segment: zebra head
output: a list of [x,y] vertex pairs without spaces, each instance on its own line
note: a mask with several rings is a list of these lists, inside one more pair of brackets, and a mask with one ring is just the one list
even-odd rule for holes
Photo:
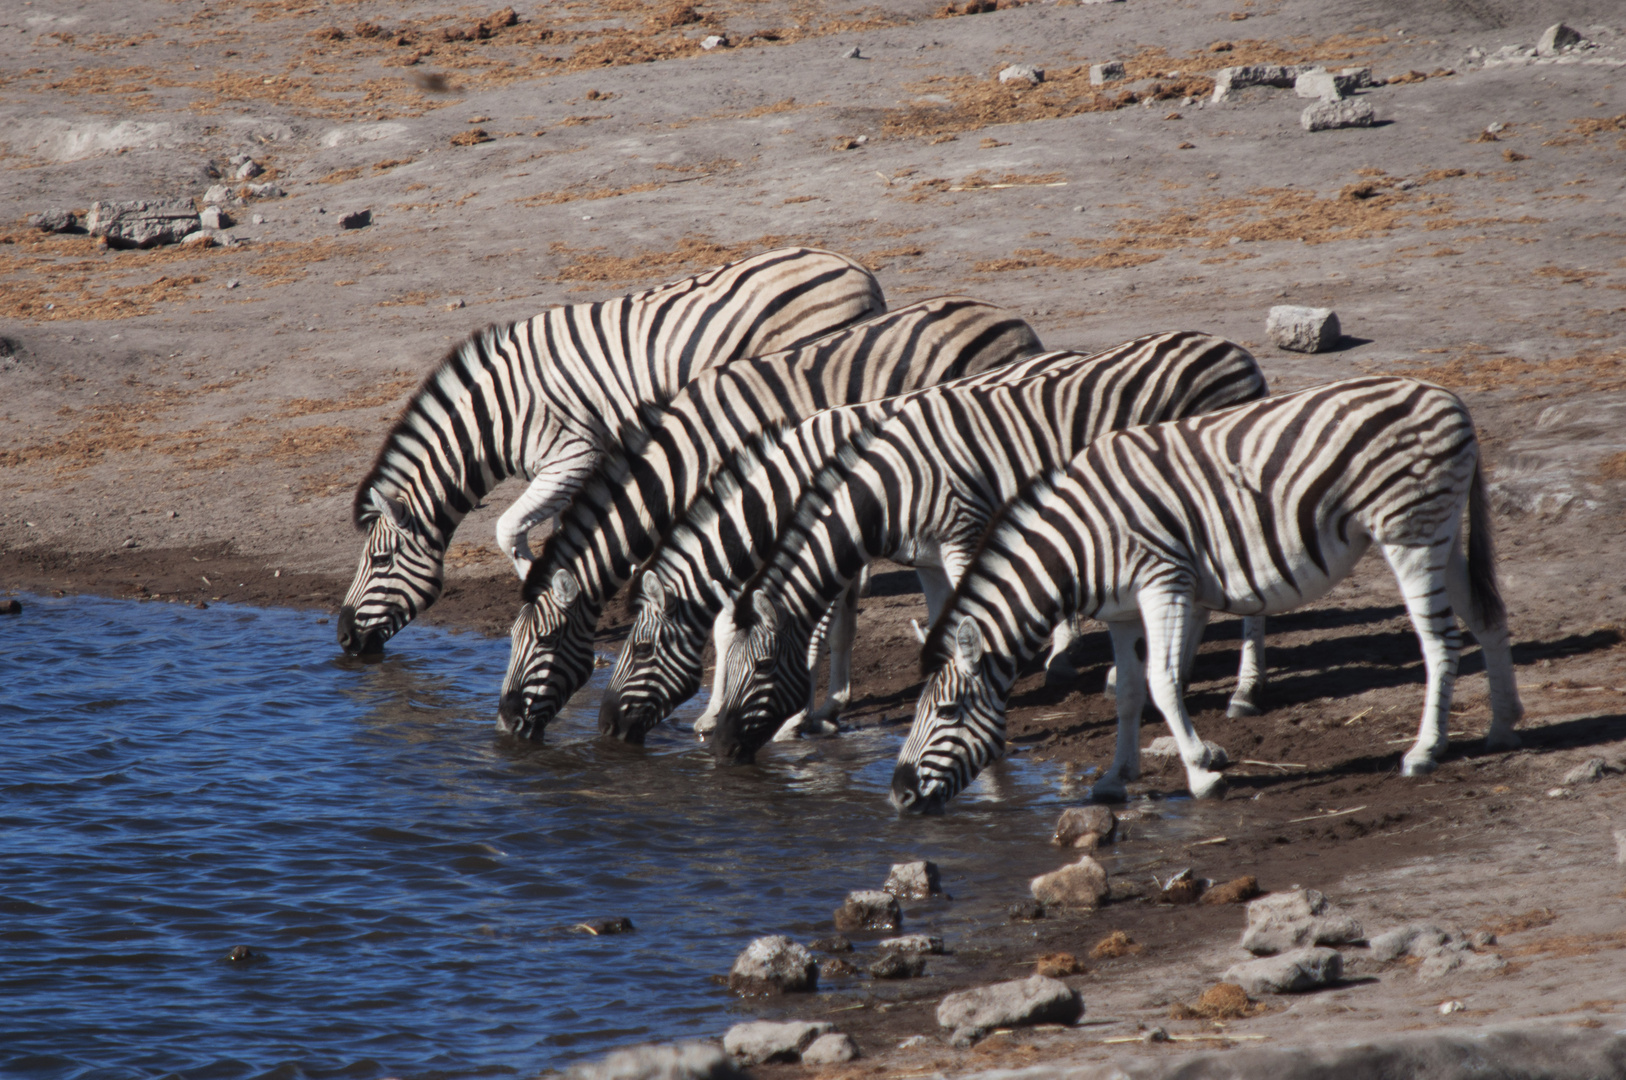
[[717,723],[712,738],[714,754],[720,762],[747,763],[775,734],[784,719],[807,705],[809,675],[802,652],[791,647],[783,613],[759,590],[748,605],[737,604],[723,613],[724,620],[732,617],[732,634],[719,625],[718,641],[728,641],[718,655],[722,688],[719,701],[715,705]]
[[695,610],[700,606],[682,599],[675,590],[667,587],[655,570],[645,569],[636,591],[638,596],[631,632],[619,655],[601,705],[599,724],[601,734],[632,743],[642,743],[647,733],[699,690],[705,637],[704,617]]
[[373,487],[359,506],[357,525],[366,531],[367,541],[353,582],[341,605],[337,630],[338,642],[348,655],[380,654],[387,639],[436,600],[441,592],[444,573],[444,553],[441,545],[424,533],[403,502],[390,498]]
[[890,799],[900,813],[937,813],[988,764],[1003,754],[1005,745],[1005,700],[990,669],[981,630],[970,616],[962,618],[956,627],[951,654],[930,677],[918,702],[914,722],[894,771]]
[[719,640],[728,639],[727,648],[719,654],[717,662],[723,669],[721,700],[715,705],[718,717],[712,744],[720,761],[749,762],[763,745],[770,741],[788,718],[808,706],[812,689],[812,675],[804,647],[800,648],[783,614],[761,590],[754,592],[750,604],[737,604],[723,613],[722,619],[734,619],[733,634],[719,633]]
[[498,729],[507,734],[539,742],[546,727],[575,692],[591,675],[594,665],[592,642],[599,614],[597,607],[586,599],[575,577],[562,567],[554,572],[547,587],[536,593],[523,606],[511,630],[511,656],[500,699]]

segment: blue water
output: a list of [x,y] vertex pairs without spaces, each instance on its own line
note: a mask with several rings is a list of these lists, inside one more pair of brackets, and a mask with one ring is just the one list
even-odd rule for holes
[[[1059,770],[1012,763],[990,771],[944,818],[896,820],[884,796],[903,726],[774,748],[757,768],[718,768],[682,729],[661,728],[643,751],[597,740],[594,720],[603,672],[535,747],[498,738],[492,720],[507,642],[412,626],[379,664],[339,657],[327,619],[307,612],[26,596],[21,616],[0,617],[0,1074],[7,1077],[408,1078],[527,1075],[630,1042],[716,1035],[751,1011],[717,983],[743,945],[761,933],[816,937],[848,890],[879,887],[894,860],[934,858],[958,899],[933,918],[950,932],[1022,894],[1017,875],[1054,867],[1046,842],[1057,802],[1077,796]],[[595,938],[572,927],[604,916],[629,916],[634,934]],[[267,957],[247,964],[224,959],[239,944]]]

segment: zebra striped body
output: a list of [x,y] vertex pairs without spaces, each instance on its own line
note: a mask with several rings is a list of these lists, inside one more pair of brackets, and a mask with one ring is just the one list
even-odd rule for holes
[[[734,484],[743,492],[762,491],[754,500],[716,498],[704,517],[691,510],[690,520],[673,529],[642,575],[643,598],[611,687],[652,725],[698,689],[704,645],[715,624],[719,663],[712,711],[697,724],[697,730],[724,704],[740,700],[742,685],[729,685],[726,658],[735,647],[761,650],[762,641],[727,634],[734,624],[724,610],[767,559],[818,548],[809,571],[820,579],[801,594],[797,632],[775,642],[775,666],[791,688],[775,701],[779,721],[809,704],[819,619],[871,559],[883,556],[938,569],[928,580],[928,605],[940,604],[990,516],[1046,463],[1064,461],[1099,430],[1247,401],[1265,394],[1265,382],[1252,357],[1232,344],[1206,335],[1183,333],[1142,338],[1101,354],[1049,353],[987,375],[913,393],[881,422],[862,425],[821,459],[804,450],[801,432],[786,433],[784,447],[766,455],[765,476],[743,475]],[[833,500],[832,489],[852,494],[848,548],[827,561],[824,547],[805,543],[821,508]],[[844,482],[878,460],[887,463],[898,483],[891,491],[844,488]],[[720,732],[714,744],[724,757],[747,756],[774,733],[777,723],[745,746]],[[726,523],[740,518],[775,524],[749,546],[733,539],[746,531]]]
[[1025,322],[997,307],[965,298],[949,297],[925,301],[839,332],[790,352],[734,362],[698,377],[662,411],[662,419],[634,444],[642,452],[607,458],[568,505],[527,579],[524,607],[512,633],[514,648],[499,710],[499,725],[506,731],[535,738],[592,671],[592,636],[602,607],[654,547],[675,516],[700,492],[723,457],[752,440],[833,404],[876,398],[1004,364],[1039,349],[1039,341]]
[[[1020,664],[1039,648],[1056,622],[1079,612],[1108,622],[1119,672],[1117,755],[1095,789],[1096,797],[1123,797],[1125,782],[1138,776],[1141,661],[1131,644],[1143,622],[1147,645],[1145,677],[1179,745],[1193,795],[1212,795],[1223,789],[1183,705],[1184,677],[1207,611],[1273,615],[1314,601],[1345,576],[1371,543],[1378,543],[1400,584],[1424,653],[1428,684],[1419,738],[1401,762],[1407,776],[1428,772],[1442,750],[1460,642],[1453,611],[1462,615],[1479,640],[1489,676],[1493,719],[1486,742],[1494,748],[1516,744],[1513,728],[1522,713],[1513,674],[1505,614],[1499,594],[1473,424],[1462,402],[1445,389],[1407,379],[1378,377],[1343,381],[1209,415],[1102,436],[1065,467],[1044,473],[996,519],[929,638],[921,661],[928,680],[894,775],[892,799],[901,811],[939,808],[1003,751],[1005,701]],[[1464,504],[1470,510],[1467,559],[1458,543]]]
[[522,577],[531,561],[526,532],[558,510],[601,458],[639,428],[641,405],[666,401],[706,367],[797,345],[884,310],[884,297],[874,277],[857,263],[829,252],[798,248],[767,252],[666,286],[605,302],[557,307],[526,321],[489,327],[460,344],[432,371],[398,419],[355,497],[352,520],[368,540],[340,613],[338,636],[347,653],[373,652],[440,595],[446,548],[457,526],[488,492],[509,475],[525,476],[531,485],[497,522],[498,545]]
[[[1065,463],[1097,436],[1112,430],[1193,416],[1264,398],[1268,385],[1253,356],[1225,339],[1193,332],[1172,332],[1141,338],[1036,379],[960,390],[946,387],[916,396],[909,405],[861,436],[809,487],[764,564],[717,623],[718,687],[715,750],[725,760],[747,760],[808,702],[811,673],[805,660],[814,631],[827,607],[870,562],[883,557],[906,563],[930,562],[941,567],[948,582],[956,582],[969,564],[990,520],[1034,475]],[[1255,647],[1233,704],[1238,711],[1254,712],[1260,664]],[[1256,644],[1263,625],[1246,635]]]

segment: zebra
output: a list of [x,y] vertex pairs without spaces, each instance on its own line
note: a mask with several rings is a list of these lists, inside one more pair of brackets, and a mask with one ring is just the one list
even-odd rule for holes
[[431,371],[396,421],[354,497],[352,523],[367,536],[353,583],[343,599],[338,624],[338,642],[348,653],[373,653],[441,594],[446,549],[459,522],[503,479],[518,474],[530,485],[497,522],[497,544],[522,578],[532,559],[526,531],[557,512],[602,456],[638,430],[640,404],[667,400],[705,367],[797,345],[886,310],[882,290],[871,272],[843,256],[806,247],[770,251],[650,290],[604,302],[556,307],[526,321],[489,326],[458,345]]
[[[1091,794],[1120,800],[1139,769],[1139,719],[1145,692],[1133,639],[1144,622],[1151,694],[1179,746],[1193,796],[1218,796],[1224,787],[1184,708],[1185,674],[1209,610],[1273,615],[1324,596],[1376,541],[1398,580],[1423,652],[1428,682],[1418,738],[1400,761],[1407,777],[1430,773],[1446,746],[1446,725],[1461,642],[1454,613],[1462,616],[1480,643],[1489,679],[1492,718],[1485,744],[1492,750],[1518,745],[1514,728],[1521,715],[1474,426],[1462,401],[1443,388],[1397,376],[1344,380],[1204,416],[1103,435],[1065,466],[1044,473],[991,524],[975,560],[931,631],[921,658],[927,681],[893,775],[891,799],[900,812],[938,810],[1004,749],[1004,712],[1015,673],[1058,620],[1080,612],[1107,621],[1119,672],[1117,755]],[[1464,504],[1468,513],[1467,557],[1458,543]]]
[[824,338],[793,352],[725,365],[698,378],[664,409],[665,416],[639,442],[642,452],[607,460],[570,502],[527,577],[522,608],[512,630],[513,654],[499,705],[499,727],[508,733],[535,739],[592,671],[592,636],[604,603],[624,584],[636,564],[649,555],[674,518],[702,490],[719,461],[754,438],[838,403],[894,400],[896,393],[1006,364],[1043,348],[1033,331],[1023,320],[993,305],[963,297],[943,297],[914,304]]
[[[777,483],[772,496],[782,499],[770,545],[742,554],[712,550],[729,535],[718,527],[710,546],[696,534],[707,530],[672,531],[640,576],[640,605],[603,703],[606,710],[618,699],[629,714],[623,726],[655,724],[698,689],[706,634],[713,631],[718,662],[711,707],[695,725],[699,731],[749,696],[751,723],[717,727],[713,748],[724,758],[749,758],[790,716],[810,703],[823,615],[871,560],[885,556],[938,573],[926,579],[928,611],[934,616],[975,547],[984,525],[1026,478],[1051,463],[1063,462],[1100,431],[1223,407],[1264,396],[1267,384],[1252,355],[1228,341],[1192,331],[1145,336],[1098,354],[1054,352],[983,377],[919,391],[883,421],[861,429],[805,476]],[[832,660],[831,696],[824,706],[784,732],[824,730],[845,702],[846,671]],[[757,622],[739,613],[752,611],[789,577],[788,612]],[[1259,664],[1251,649],[1252,675],[1238,692],[1238,707],[1253,708]],[[720,579],[718,565],[739,569]],[[840,517],[820,516],[833,503]],[[740,667],[747,654],[757,663]]]

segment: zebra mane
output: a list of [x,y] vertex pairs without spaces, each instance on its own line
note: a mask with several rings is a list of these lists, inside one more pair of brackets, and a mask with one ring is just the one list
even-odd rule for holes
[[920,671],[923,677],[930,680],[948,661],[951,654],[950,644],[953,639],[959,616],[958,610],[961,599],[968,594],[968,586],[986,551],[998,542],[998,534],[1011,527],[1009,519],[1018,508],[1032,503],[1034,494],[1046,487],[1054,487],[1056,479],[1067,472],[1069,465],[1063,464],[1048,469],[1027,480],[992,516],[962,575],[926,636],[921,649]]
[[461,355],[483,337],[494,337],[515,324],[492,323],[470,335],[453,347],[425,374],[417,389],[401,408],[371,466],[356,488],[352,504],[352,522],[357,531],[365,531],[379,512],[369,504],[369,496],[375,488],[393,487],[399,490],[398,471],[391,466],[400,458],[417,456],[408,447],[419,442],[416,437],[406,438],[413,430],[410,420],[420,402],[448,369],[454,366]]

